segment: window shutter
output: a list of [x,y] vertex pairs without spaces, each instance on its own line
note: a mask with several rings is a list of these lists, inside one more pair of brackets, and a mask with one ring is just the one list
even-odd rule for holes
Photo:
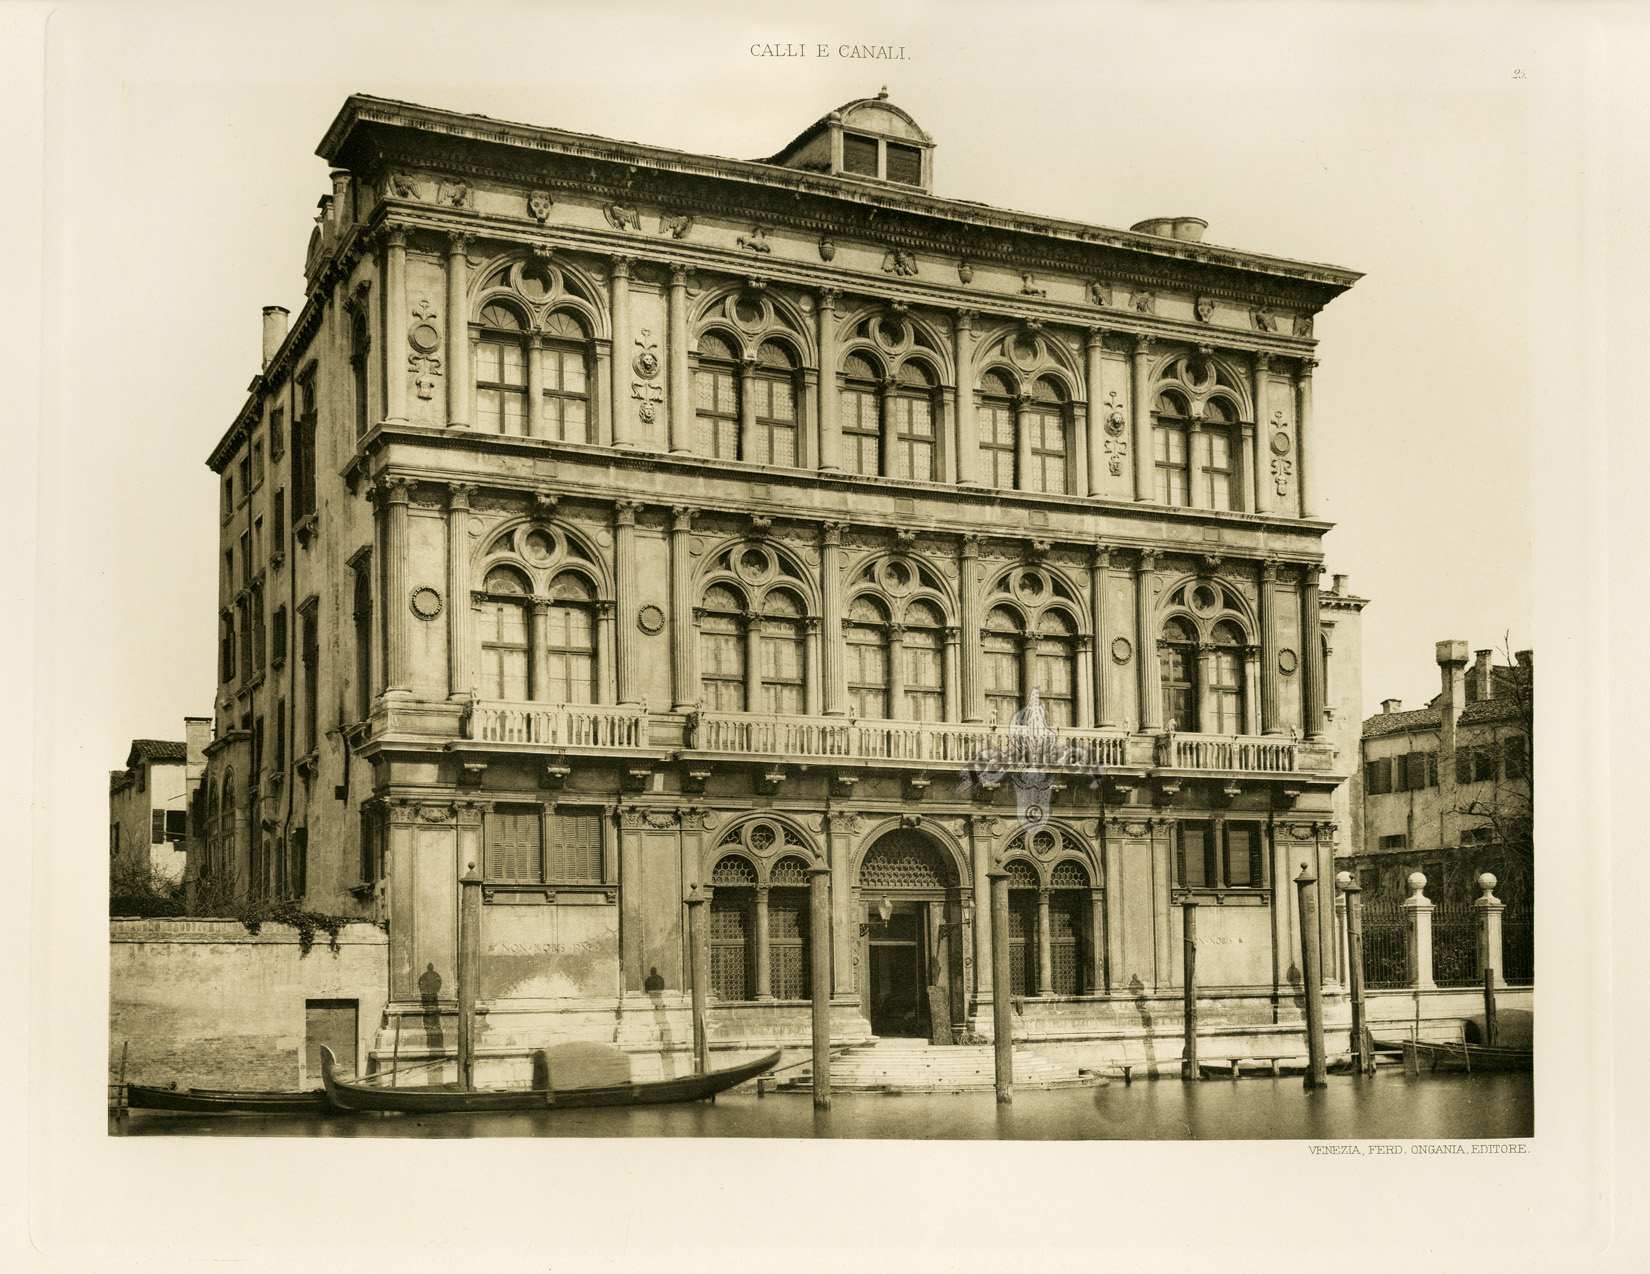
[[550,878],[566,882],[601,883],[603,872],[600,815],[592,812],[558,812],[554,818],[555,840]]
[[1250,883],[1253,887],[1260,888],[1265,884],[1265,878],[1263,873],[1264,857],[1262,850],[1262,837],[1258,826],[1250,833]]
[[1186,887],[1188,883],[1186,871],[1185,839],[1184,834],[1177,839],[1176,852],[1176,878],[1182,887]]
[[1430,787],[1438,787],[1438,755],[1435,751],[1426,753],[1427,762],[1426,785]]
[[1473,758],[1471,749],[1463,747],[1457,749],[1455,756],[1455,780],[1457,784],[1470,784],[1473,780]]
[[165,828],[166,810],[152,810],[152,828],[151,843],[162,843],[165,839]]
[[1410,789],[1410,756],[1406,754],[1394,758],[1394,791],[1406,791]]

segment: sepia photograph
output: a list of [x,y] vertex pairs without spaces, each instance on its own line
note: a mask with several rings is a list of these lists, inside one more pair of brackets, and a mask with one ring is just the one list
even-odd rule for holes
[[[840,1164],[877,1165],[866,1238],[890,1222],[899,1172],[960,1219],[939,1179],[976,1163],[1091,1200],[1133,1189],[1159,1210],[1183,1188],[1241,1212],[1244,1178],[1272,1163],[1330,1210],[1361,1199],[1540,1198],[1561,1154],[1587,1156],[1595,1062],[1566,1026],[1593,1005],[1587,914],[1608,897],[1609,837],[1552,820],[1549,802],[1582,800],[1583,662],[1563,670],[1594,582],[1538,583],[1586,520],[1552,515],[1593,482],[1537,426],[1561,375],[1532,354],[1589,302],[1548,232],[1574,188],[1550,170],[1603,143],[1597,102],[1619,87],[1577,25],[1536,9],[1489,31],[1464,7],[1070,4],[763,8],[574,5],[328,9],[326,42],[249,9],[67,6],[42,27],[44,340],[37,622],[57,756],[36,892],[37,996],[57,1024],[33,1055],[74,1058],[49,1092],[72,1128],[37,1165],[36,1235],[78,1232],[61,1178],[75,1154],[115,1178],[175,1164],[237,1182],[260,1161],[370,1177],[384,1216],[418,1214],[396,1170],[479,1192],[495,1155],[506,1197],[553,1170],[568,1231],[535,1234],[519,1268],[635,1268],[668,1252],[657,1232],[631,1249],[570,1204],[610,1172],[688,1215],[697,1162],[865,1207]],[[130,1222],[155,1269],[233,1258],[269,1197],[228,1209],[215,1240]],[[937,1219],[870,1262],[880,1269],[1008,1267]],[[1536,1269],[1601,1246],[1609,1223],[1579,1204]],[[690,1267],[745,1263],[767,1221],[737,1240],[697,1236],[677,1253]],[[792,1243],[804,1267],[839,1268],[848,1233]],[[1421,1217],[1416,1251],[1463,1251],[1473,1235]],[[1264,1247],[1250,1217],[1227,1238],[1241,1263]],[[76,369],[63,350],[95,338],[109,356]],[[1516,1224],[1483,1201],[1499,1252]],[[1556,679],[1535,710],[1536,648]],[[1088,1269],[1073,1235],[1045,1248]],[[1296,1239],[1335,1242],[1327,1212]]]

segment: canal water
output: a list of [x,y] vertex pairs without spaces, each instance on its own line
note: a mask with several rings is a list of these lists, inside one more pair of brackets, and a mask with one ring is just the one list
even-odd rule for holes
[[703,1137],[1062,1140],[1182,1140],[1495,1139],[1533,1136],[1533,1078],[1530,1074],[1428,1075],[1416,1079],[1387,1068],[1373,1077],[1331,1076],[1327,1088],[1307,1093],[1298,1077],[1203,1081],[1147,1080],[1088,1088],[1017,1092],[1010,1106],[999,1107],[990,1091],[955,1094],[836,1094],[830,1112],[816,1113],[807,1094],[725,1093],[711,1102],[643,1107],[471,1115],[191,1115],[139,1110],[108,1123],[111,1136],[344,1137]]

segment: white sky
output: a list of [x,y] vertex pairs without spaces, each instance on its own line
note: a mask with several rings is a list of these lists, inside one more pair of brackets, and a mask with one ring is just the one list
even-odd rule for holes
[[[79,494],[122,594],[167,602],[130,609],[103,667],[121,689],[94,735],[115,766],[132,736],[178,737],[183,714],[209,712],[214,679],[216,488],[202,461],[239,406],[258,363],[262,305],[301,306],[301,260],[327,169],[312,150],[350,90],[702,152],[747,157],[771,153],[827,109],[883,86],[937,138],[937,194],[1116,226],[1163,213],[1205,217],[1211,243],[1354,267],[1368,276],[1320,316],[1316,407],[1329,565],[1365,597],[1365,705],[1393,695],[1416,705],[1437,689],[1432,643],[1448,636],[1479,646],[1530,645],[1527,163],[1529,79],[1514,80],[1519,53],[1466,17],[1366,8],[1327,19],[1307,9],[1249,10],[1251,22],[1193,9],[1040,7],[1052,17],[1037,33],[993,32],[966,22],[885,19],[739,23],[667,10],[496,10],[494,21],[393,21],[349,10],[330,19],[326,40],[303,38],[304,22],[246,27],[202,9],[185,24],[120,26],[119,80],[97,90],[101,149],[119,164],[101,183],[111,201],[103,259],[74,250],[119,319],[124,355],[117,414],[89,422]],[[844,39],[906,45],[907,62],[752,58],[751,42],[839,45]]]

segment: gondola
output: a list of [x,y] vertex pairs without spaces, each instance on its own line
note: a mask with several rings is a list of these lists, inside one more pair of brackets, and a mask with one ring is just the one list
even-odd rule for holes
[[330,1110],[324,1088],[308,1091],[252,1091],[162,1088],[132,1084],[127,1086],[127,1107],[193,1113],[324,1113]]
[[371,1082],[339,1079],[334,1073],[335,1059],[329,1048],[321,1046],[322,1074],[326,1098],[334,1108],[346,1111],[384,1111],[421,1114],[535,1111],[687,1102],[705,1099],[761,1075],[776,1065],[782,1055],[776,1050],[755,1060],[731,1068],[665,1080],[555,1090],[549,1079],[549,1068],[542,1054],[535,1057],[535,1085],[525,1088],[466,1088],[452,1083],[421,1086],[386,1086]]
[[1374,1045],[1378,1051],[1403,1055],[1405,1049],[1414,1048],[1418,1065],[1424,1070],[1528,1072],[1533,1070],[1533,1050],[1471,1043],[1454,1043],[1437,1041],[1377,1040]]

